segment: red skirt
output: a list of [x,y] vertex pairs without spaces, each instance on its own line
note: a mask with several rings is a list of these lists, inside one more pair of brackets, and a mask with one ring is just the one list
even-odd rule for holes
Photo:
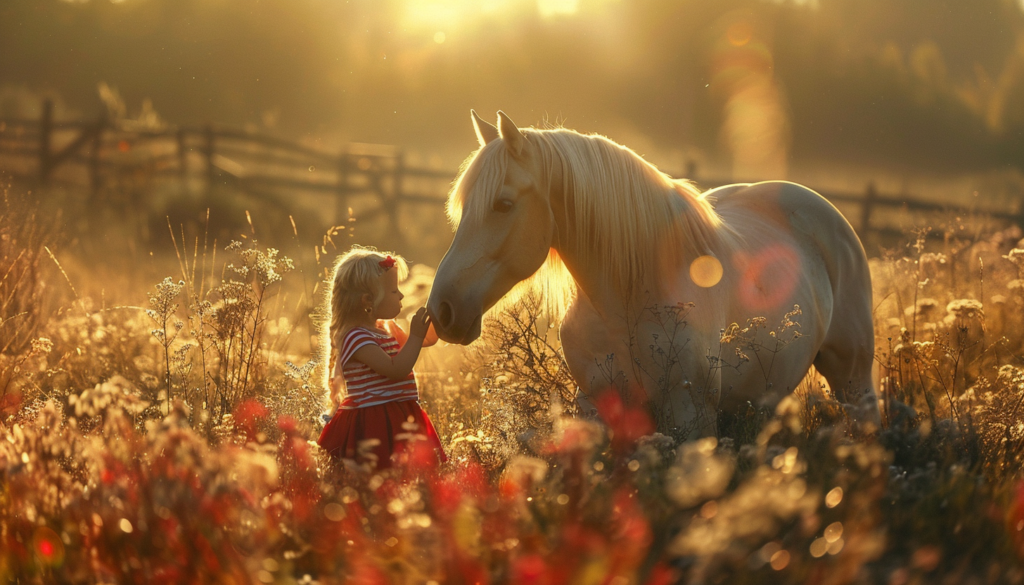
[[[378,470],[390,467],[401,454],[413,447],[422,452],[424,444],[436,455],[436,462],[446,462],[447,458],[435,429],[425,412],[416,400],[402,400],[366,407],[351,409],[339,409],[325,426],[318,440],[318,444],[336,459],[350,459],[359,464],[375,463]],[[377,440],[376,444],[364,443],[369,440]],[[360,442],[365,445],[360,449]]]

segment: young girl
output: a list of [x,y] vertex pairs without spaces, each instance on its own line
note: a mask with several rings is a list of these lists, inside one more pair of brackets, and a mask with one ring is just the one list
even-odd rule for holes
[[369,451],[374,455],[377,469],[388,468],[392,463],[392,456],[404,449],[410,438],[424,439],[432,446],[441,462],[447,459],[432,423],[418,403],[418,390],[413,367],[429,333],[431,345],[437,341],[425,309],[421,307],[412,318],[408,336],[393,320],[401,312],[403,295],[398,288],[398,281],[408,273],[406,264],[402,257],[382,254],[374,250],[356,246],[342,256],[336,265],[330,299],[330,392],[333,414],[322,431],[318,443],[334,457],[374,463],[373,457],[362,458],[370,444],[363,441],[377,440]]

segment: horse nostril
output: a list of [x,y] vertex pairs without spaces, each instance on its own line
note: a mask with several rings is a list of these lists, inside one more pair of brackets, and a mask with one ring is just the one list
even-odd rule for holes
[[450,305],[447,301],[442,301],[439,305],[437,317],[438,319],[438,323],[442,330],[446,330],[452,325],[453,319],[453,312]]

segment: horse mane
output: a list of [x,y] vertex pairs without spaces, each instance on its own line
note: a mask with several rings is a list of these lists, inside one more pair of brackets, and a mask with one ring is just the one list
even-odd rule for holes
[[[545,174],[541,181],[550,181],[556,166],[562,170],[562,193],[565,198],[566,225],[575,225],[577,229],[560,235],[560,243],[583,261],[596,256],[602,258],[611,281],[625,293],[635,292],[636,285],[650,275],[660,284],[665,284],[658,276],[667,272],[677,277],[679,263],[710,252],[719,235],[722,223],[707,197],[690,181],[670,177],[630,149],[601,135],[586,135],[564,128],[546,129],[525,128],[520,131],[538,149]],[[500,140],[494,140],[470,155],[463,164],[448,196],[446,212],[455,230],[464,215],[480,219],[491,207],[500,190],[511,155]],[[518,284],[499,302],[499,310],[515,303],[529,293],[544,301],[549,317],[559,322],[576,294],[576,283],[553,248],[547,259],[534,275]]]

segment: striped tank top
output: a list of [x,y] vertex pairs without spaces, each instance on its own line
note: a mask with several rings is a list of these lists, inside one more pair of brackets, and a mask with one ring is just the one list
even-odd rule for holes
[[418,399],[418,389],[415,374],[411,372],[404,380],[392,380],[376,372],[360,361],[351,359],[353,355],[358,349],[371,344],[377,344],[388,356],[395,356],[400,350],[399,344],[395,337],[371,331],[361,327],[356,327],[347,332],[342,341],[338,363],[346,384],[346,395],[340,406],[341,409],[352,409],[372,406],[394,401]]

